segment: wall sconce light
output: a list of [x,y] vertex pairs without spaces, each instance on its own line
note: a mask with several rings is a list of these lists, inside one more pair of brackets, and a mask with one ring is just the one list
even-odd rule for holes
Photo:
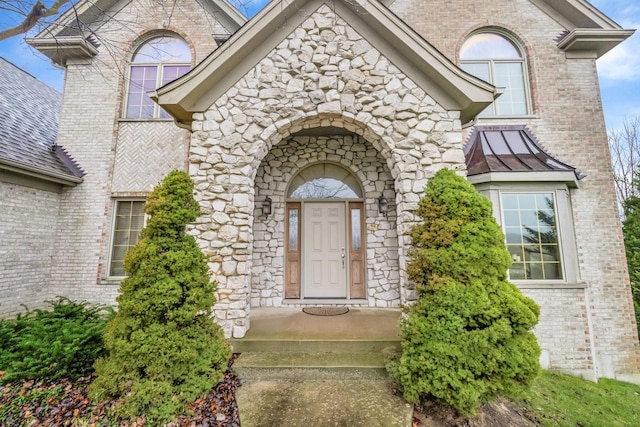
[[267,196],[262,203],[262,215],[266,217],[272,214],[272,199],[268,196]]
[[379,210],[380,213],[384,215],[388,212],[388,201],[383,197],[385,196],[381,195],[378,200]]

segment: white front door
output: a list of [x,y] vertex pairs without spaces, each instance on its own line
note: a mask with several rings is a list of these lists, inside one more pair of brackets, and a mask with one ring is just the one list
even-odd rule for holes
[[345,203],[308,202],[304,204],[303,221],[303,294],[304,298],[347,298],[347,273],[345,219]]

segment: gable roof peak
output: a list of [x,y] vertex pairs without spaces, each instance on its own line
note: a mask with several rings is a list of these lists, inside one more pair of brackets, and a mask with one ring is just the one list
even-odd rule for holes
[[500,92],[495,87],[464,72],[379,1],[359,0],[275,0],[270,3],[236,33],[221,47],[214,51],[189,73],[150,94],[182,127],[189,127],[194,112],[204,112],[221,96],[271,52],[296,29],[322,8],[326,7],[394,64],[444,108],[453,111],[459,111],[462,122],[468,122],[493,101]]
[[545,12],[570,31],[576,28],[586,28],[612,30],[617,29],[623,29],[618,24],[586,0],[529,0],[535,5]]
[[[113,19],[115,15],[134,0],[80,0],[34,37],[25,39],[27,43],[51,59],[54,63],[64,66],[67,58],[90,58],[95,56],[98,52],[94,35],[101,26]],[[247,22],[247,18],[227,0],[193,0],[212,15],[231,34]]]
[[566,29],[558,38],[558,48],[566,52],[568,57],[583,58],[599,58],[613,48],[633,34],[636,30],[626,30],[600,11],[586,0],[529,0]]

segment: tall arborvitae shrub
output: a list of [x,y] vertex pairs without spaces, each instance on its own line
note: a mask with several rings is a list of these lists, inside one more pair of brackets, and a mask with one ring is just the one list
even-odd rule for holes
[[424,220],[411,231],[413,247],[407,269],[408,278],[416,284],[418,301],[406,309],[406,316],[401,325],[403,338],[400,358],[389,365],[390,372],[399,384],[406,399],[414,404],[424,398],[435,398],[449,404],[465,415],[471,415],[484,402],[498,395],[512,396],[531,383],[539,371],[540,350],[535,337],[530,331],[538,321],[539,308],[531,299],[524,297],[516,287],[507,281],[507,271],[512,261],[505,246],[503,233],[493,218],[491,202],[476,191],[470,183],[450,170],[442,169],[429,181],[416,213]]
[[[634,196],[629,196],[623,203],[625,219],[623,223],[623,232],[629,273],[634,306],[635,310],[637,329],[640,335],[640,197]],[[640,181],[635,180],[634,185],[637,190],[640,186]]]
[[108,355],[95,363],[97,377],[91,387],[91,396],[98,401],[112,399],[116,401],[115,414],[122,418],[131,418],[143,415],[153,424],[171,420],[177,414],[184,412],[188,403],[211,390],[223,377],[230,353],[221,329],[211,318],[211,309],[215,301],[215,284],[210,281],[206,259],[192,236],[185,235],[185,226],[199,217],[199,206],[192,195],[193,183],[186,173],[174,170],[155,188],[145,204],[145,211],[150,217],[137,245],[125,256],[124,265],[128,276],[121,284],[117,315],[108,324],[103,337]]

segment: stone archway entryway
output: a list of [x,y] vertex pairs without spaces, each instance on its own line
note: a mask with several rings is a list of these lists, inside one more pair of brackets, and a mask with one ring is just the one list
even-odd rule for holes
[[[405,56],[396,49],[385,50],[386,43],[367,22],[356,22],[370,38],[366,38],[325,3],[309,11],[305,20],[292,29],[284,29],[277,46],[266,46],[262,57],[230,78],[179,81],[179,99],[159,103],[181,117],[188,111],[198,111],[183,118],[193,131],[189,156],[189,169],[203,213],[192,231],[207,257],[218,286],[215,317],[227,336],[242,338],[249,328],[250,307],[277,307],[300,304],[299,298],[285,296],[285,222],[288,183],[302,167],[316,163],[335,163],[347,169],[362,183],[365,248],[366,305],[370,307],[395,307],[415,299],[415,292],[403,273],[410,244],[409,230],[416,221],[414,210],[429,177],[442,167],[465,170],[460,117],[470,117],[493,100],[493,88],[448,68],[436,69],[426,63],[420,72],[413,63],[422,57],[439,64],[446,60],[425,46],[417,46],[419,53]],[[212,61],[193,71],[192,75],[218,75],[221,70],[209,64],[219,63],[214,53]],[[267,195],[273,201],[271,216],[260,217],[260,205]],[[378,211],[379,194],[384,194],[389,205],[387,216]],[[291,144],[308,149],[286,153]],[[200,92],[197,88],[207,86],[212,91]],[[340,8],[353,6],[346,2]]]
[[[289,306],[308,303],[345,304],[379,307],[399,307],[401,297],[394,179],[381,154],[362,136],[343,130],[337,135],[333,129],[315,128],[313,134],[299,133],[283,140],[272,148],[261,163],[255,178],[255,202],[253,256],[253,265],[251,281],[251,307]],[[272,215],[262,215],[260,205],[269,196],[273,204]],[[388,204],[386,212],[379,212],[380,198]]]

